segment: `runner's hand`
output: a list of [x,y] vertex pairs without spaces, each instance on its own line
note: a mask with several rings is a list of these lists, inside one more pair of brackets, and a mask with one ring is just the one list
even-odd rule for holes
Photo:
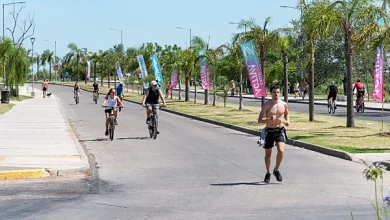
[[288,127],[290,125],[289,122],[290,121],[286,121],[284,124]]
[[142,107],[145,107],[145,104],[141,104]]

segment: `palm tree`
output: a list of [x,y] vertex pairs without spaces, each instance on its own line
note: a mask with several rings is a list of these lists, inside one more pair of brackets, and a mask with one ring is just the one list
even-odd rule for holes
[[242,96],[243,86],[243,71],[245,67],[245,65],[242,56],[240,52],[239,42],[237,39],[236,42],[233,38],[233,44],[229,46],[230,45],[224,45],[220,46],[222,50],[223,49],[227,49],[229,51],[230,55],[234,57],[235,59],[236,65],[238,69],[237,69],[240,74],[240,83],[239,102],[239,111],[242,111],[243,109],[243,100]]
[[[268,28],[268,24],[270,23],[271,17],[267,17],[264,22],[263,26],[257,25],[252,17],[250,20],[242,20],[240,23],[239,28],[248,27],[250,28],[250,31],[242,33],[236,34],[233,41],[234,43],[241,39],[242,40],[253,40],[258,51],[261,51],[259,56],[261,69],[264,81],[265,81],[265,76],[266,56],[266,52],[270,49],[278,45],[278,39],[279,35],[277,30],[270,31]],[[262,106],[265,102],[265,97],[262,97]]]
[[309,56],[308,61],[307,67],[309,75],[309,121],[314,121],[314,81],[315,43],[317,39],[326,37],[326,36],[330,35],[330,23],[322,16],[328,9],[329,3],[322,1],[315,1],[310,4],[306,4],[306,0],[300,0],[300,6],[302,13],[302,17],[301,15],[303,30],[306,38],[307,44],[307,51]]
[[288,58],[289,42],[289,38],[285,37],[281,37],[279,42],[282,55],[283,64],[284,76],[284,101],[287,102],[288,102]]
[[353,58],[355,42],[353,41],[354,37],[365,30],[364,25],[361,25],[361,22],[369,21],[373,21],[380,16],[381,12],[380,8],[376,7],[371,1],[363,0],[340,0],[335,2],[328,7],[328,10],[323,12],[325,19],[332,24],[334,28],[339,28],[344,31],[345,63],[346,67],[347,89],[347,127],[355,127],[354,121],[353,108],[354,108],[353,99],[353,93],[352,89],[353,79]]
[[[207,49],[208,45],[201,37],[197,36],[196,36],[191,39],[191,44],[195,51],[198,51],[204,49],[208,50]],[[197,101],[197,86],[196,84],[197,80],[197,76],[195,70],[194,72],[194,76],[195,88],[195,92],[194,103],[198,102]],[[208,104],[209,96],[209,92],[206,88],[205,90],[205,98],[204,103],[205,105]]]
[[205,59],[207,60],[207,64],[210,69],[214,79],[212,80],[214,81],[213,86],[213,106],[217,105],[216,104],[216,77],[218,74],[218,64],[223,54],[223,52],[222,48],[227,46],[223,45],[215,49],[207,49],[205,54],[197,57],[194,64],[195,66],[201,59]]
[[[76,65],[76,70],[78,79],[80,79],[79,65],[80,65],[83,60],[85,60],[85,59],[87,55],[87,49],[85,48],[79,48],[75,43],[71,43],[67,46],[70,50],[70,52],[69,53],[65,55],[64,60],[65,63],[69,65],[70,64]],[[85,84],[87,84],[87,80],[85,77]]]
[[46,66],[47,61],[49,64],[49,81],[53,80],[52,79],[52,62],[54,53],[49,50],[45,50],[42,55],[41,58],[41,65]]
[[89,55],[89,59],[91,59],[94,65],[94,82],[96,81],[96,77],[97,65],[99,56],[98,53],[94,52],[92,54],[92,51]]
[[196,59],[196,54],[192,47],[188,49],[183,51],[180,56],[178,65],[180,68],[180,72],[181,70],[184,75],[185,79],[185,101],[189,101],[190,99],[190,79],[192,71],[193,71],[194,63]]

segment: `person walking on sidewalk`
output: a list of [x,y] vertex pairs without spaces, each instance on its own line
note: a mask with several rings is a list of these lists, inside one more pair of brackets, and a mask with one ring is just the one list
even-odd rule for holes
[[287,103],[279,99],[280,97],[280,88],[276,85],[271,86],[272,99],[266,102],[263,107],[261,111],[258,119],[258,123],[262,124],[266,124],[266,132],[264,148],[265,150],[265,158],[266,174],[264,180],[265,184],[266,183],[270,182],[271,175],[270,170],[272,151],[274,144],[276,144],[278,152],[277,154],[275,167],[273,171],[273,174],[278,182],[282,182],[282,176],[279,170],[283,159],[286,139],[286,130],[284,126],[289,126],[289,114],[288,107]]
[[42,83],[43,97],[44,99],[46,96],[46,95],[48,87],[48,83],[45,78],[44,81]]
[[[118,96],[121,102],[123,102],[124,93],[123,90],[124,90],[123,85],[121,82],[118,87],[116,89],[117,96]],[[119,112],[121,112],[121,108],[119,108]]]

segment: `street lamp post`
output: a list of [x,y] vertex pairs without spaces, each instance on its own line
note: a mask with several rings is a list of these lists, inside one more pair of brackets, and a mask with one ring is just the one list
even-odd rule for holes
[[[12,2],[14,3],[9,3],[3,4],[3,31],[2,40],[4,43],[5,35],[5,17],[4,19],[5,11],[4,13],[5,6],[12,5],[20,4],[24,4],[27,2]],[[6,76],[5,65],[5,61],[3,64],[3,76],[4,88],[6,88]]]
[[[192,29],[190,28],[176,27],[178,29],[190,31],[189,32],[190,39],[189,43],[191,49],[192,46]],[[197,102],[197,92],[196,79],[196,75],[194,78],[195,88],[194,104],[195,103]]]
[[115,31],[117,31],[121,33],[121,43],[123,46],[123,30],[119,29],[110,28],[110,30]]
[[33,97],[35,96],[34,87],[34,75],[33,70],[34,72],[33,67],[34,63],[33,58],[34,53],[34,49],[33,45],[34,47],[35,38],[33,37],[31,38],[30,38],[32,45],[32,89],[31,96]]

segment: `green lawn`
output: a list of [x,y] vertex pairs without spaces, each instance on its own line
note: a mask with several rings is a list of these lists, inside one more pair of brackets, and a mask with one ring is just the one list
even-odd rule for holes
[[[309,117],[307,113],[295,112],[290,112],[291,126],[287,129],[289,138],[309,143],[354,153],[386,152],[390,152],[390,142],[388,141],[390,136],[389,128],[390,124],[385,124],[385,132],[381,132],[381,123],[377,122],[361,120],[355,120],[356,128],[345,128],[346,120],[341,118],[322,115],[315,115],[315,122],[308,122]],[[238,111],[238,104],[227,104],[226,108],[223,107],[222,98],[219,98],[218,104],[214,107],[210,105],[204,105],[203,100],[199,100],[197,105],[192,102],[185,102],[174,97],[174,100],[167,99],[167,108],[178,111],[198,116],[220,121],[256,130],[258,130],[262,127],[256,122],[261,107],[245,106],[243,111]],[[125,93],[125,99],[139,102],[142,100],[142,96],[136,92]],[[82,88],[90,90],[92,85],[80,84]],[[101,92],[108,92],[108,87],[102,87]],[[315,106],[321,108],[324,106]]]
[[0,115],[2,115],[11,109],[13,109],[11,108],[15,105],[13,104],[0,104]]

